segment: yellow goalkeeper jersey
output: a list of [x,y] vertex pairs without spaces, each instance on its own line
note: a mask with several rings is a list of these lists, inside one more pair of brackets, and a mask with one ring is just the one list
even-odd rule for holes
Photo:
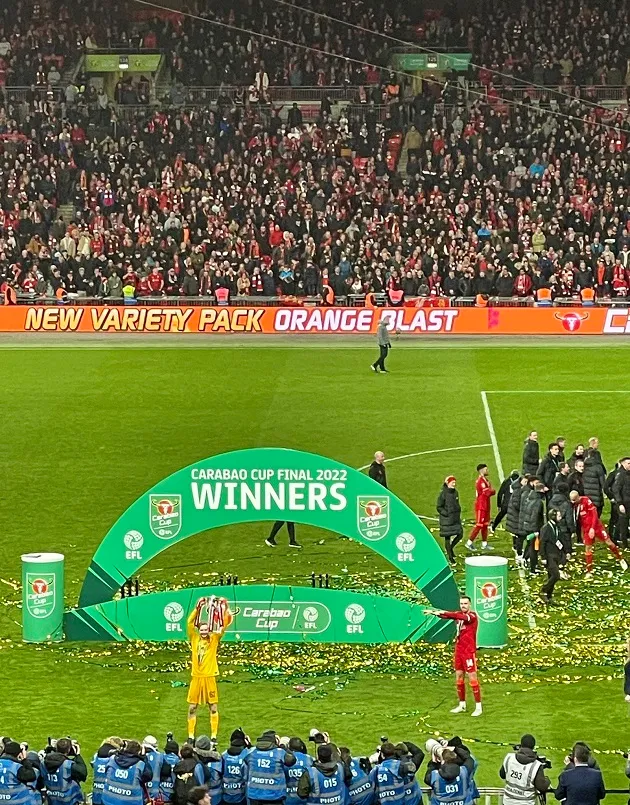
[[[194,624],[197,611],[193,611],[189,617],[187,625],[188,636],[191,644],[192,654],[192,678],[205,677],[213,677],[219,674],[217,655],[219,644],[223,633],[210,633],[207,638],[202,638]],[[232,616],[226,618],[225,629],[229,626],[232,621]]]

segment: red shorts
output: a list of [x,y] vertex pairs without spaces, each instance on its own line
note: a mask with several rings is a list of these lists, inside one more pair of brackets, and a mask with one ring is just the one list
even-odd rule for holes
[[486,510],[482,511],[476,510],[475,512],[476,526],[481,527],[490,525],[491,516],[490,512]]
[[454,662],[453,666],[455,671],[461,671],[467,673],[473,673],[477,671],[476,655],[471,655],[456,651],[454,655]]
[[594,528],[594,537],[589,536],[589,529],[585,529],[582,534],[582,537],[585,547],[592,547],[595,540],[602,542],[604,542],[608,539],[608,535],[604,528],[601,525]]

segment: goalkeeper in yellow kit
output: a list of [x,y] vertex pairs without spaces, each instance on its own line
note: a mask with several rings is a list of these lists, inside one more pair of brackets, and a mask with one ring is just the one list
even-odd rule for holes
[[212,598],[201,598],[188,619],[187,626],[188,637],[191,643],[192,655],[192,678],[187,699],[188,705],[188,734],[190,743],[194,743],[198,705],[208,705],[210,714],[211,738],[216,741],[219,723],[217,678],[219,673],[217,655],[220,640],[233,620],[233,616],[228,607],[226,599]]

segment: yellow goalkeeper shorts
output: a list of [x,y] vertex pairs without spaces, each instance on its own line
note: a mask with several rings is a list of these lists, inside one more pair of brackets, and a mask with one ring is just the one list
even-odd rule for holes
[[218,702],[218,697],[217,678],[213,676],[205,676],[201,677],[193,677],[191,682],[187,699],[187,703],[201,705],[210,704],[214,704]]

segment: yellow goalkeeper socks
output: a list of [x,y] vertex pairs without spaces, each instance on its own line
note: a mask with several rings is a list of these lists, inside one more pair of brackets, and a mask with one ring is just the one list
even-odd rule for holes
[[211,738],[216,739],[218,734],[219,722],[219,716],[218,712],[215,713],[211,712],[210,715],[211,734]]
[[194,738],[195,736],[197,718],[196,714],[188,717],[187,721],[188,727],[188,738]]

